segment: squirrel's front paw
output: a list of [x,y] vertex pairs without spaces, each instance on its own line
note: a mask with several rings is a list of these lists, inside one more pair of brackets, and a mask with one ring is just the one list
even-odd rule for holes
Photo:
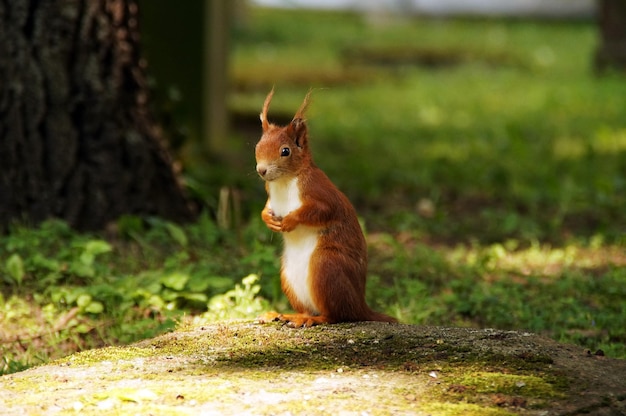
[[282,221],[283,221],[282,217],[271,217],[264,221],[265,222],[269,229],[275,232],[279,232],[283,231],[283,225]]
[[266,224],[269,229],[275,232],[282,232],[282,217],[275,216],[272,210],[267,208],[262,211],[262,219]]
[[298,223],[291,214],[286,216],[281,220],[281,231],[284,232],[289,232],[295,229],[298,224]]

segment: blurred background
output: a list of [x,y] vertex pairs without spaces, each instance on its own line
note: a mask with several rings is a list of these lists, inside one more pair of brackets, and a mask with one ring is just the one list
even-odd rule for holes
[[[251,190],[244,195],[253,202],[263,199],[261,187],[254,175],[253,145],[259,138],[258,113],[265,94],[274,86],[277,92],[270,116],[278,122],[287,122],[310,87],[315,91],[309,118],[316,160],[360,208],[372,226],[427,227],[452,218],[457,225],[446,224],[444,233],[459,239],[478,229],[481,240],[515,236],[561,239],[563,233],[623,232],[624,140],[623,80],[612,76],[624,67],[623,52],[605,53],[619,36],[618,24],[598,16],[614,2],[574,1],[338,1],[267,1],[192,1],[173,10],[158,2],[142,2],[143,40],[159,114],[188,174],[188,185],[215,211],[218,206],[216,185]],[[617,9],[603,12],[617,17]],[[209,159],[195,160],[200,154]]]

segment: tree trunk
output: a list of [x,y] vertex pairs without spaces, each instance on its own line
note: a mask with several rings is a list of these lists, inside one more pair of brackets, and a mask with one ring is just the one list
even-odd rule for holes
[[626,0],[599,0],[598,5],[599,24],[600,34],[600,44],[596,53],[595,64],[597,70],[601,72],[611,68],[624,72],[626,71]]
[[205,68],[211,67],[212,71],[205,71],[203,93],[204,121],[203,132],[208,141],[206,149],[210,153],[220,156],[226,156],[229,148],[227,139],[228,123],[227,99],[228,85],[228,46],[230,35],[231,16],[233,4],[233,0],[205,0],[204,43],[206,50],[203,63]]
[[161,133],[147,111],[147,89],[144,76],[145,62],[139,57],[137,7],[136,0],[0,0],[0,230],[13,220],[41,221],[51,217],[62,218],[78,229],[99,229],[122,214],[156,215],[173,220],[189,220],[193,216],[161,142]]

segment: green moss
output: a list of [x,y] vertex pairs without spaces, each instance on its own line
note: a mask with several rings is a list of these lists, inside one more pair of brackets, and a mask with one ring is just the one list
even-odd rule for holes
[[467,372],[454,379],[453,382],[466,387],[480,394],[498,393],[510,395],[521,395],[526,397],[543,398],[561,397],[563,395],[557,391],[553,385],[547,382],[542,377],[534,376],[501,373],[479,372]]
[[467,403],[435,403],[426,405],[423,410],[441,416],[509,416],[517,413],[508,410],[497,408],[487,408],[475,404]]
[[123,346],[121,347],[107,347],[98,349],[83,351],[58,360],[52,364],[69,365],[88,365],[104,361],[132,360],[133,359],[149,357],[155,355],[151,351],[133,346]]

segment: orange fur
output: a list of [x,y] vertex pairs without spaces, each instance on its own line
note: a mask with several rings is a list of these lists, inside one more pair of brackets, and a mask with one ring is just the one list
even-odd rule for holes
[[[273,89],[266,98],[261,115],[263,134],[255,149],[257,170],[266,183],[268,200],[261,214],[263,220],[270,230],[283,233],[285,237],[285,253],[283,257],[281,271],[281,286],[297,314],[283,315],[271,312],[259,317],[259,322],[281,320],[294,327],[309,326],[325,323],[360,321],[373,321],[396,322],[394,318],[372,311],[365,301],[365,285],[367,270],[367,246],[354,208],[347,198],[314,163],[308,144],[308,134],[304,113],[309,103],[310,93],[306,97],[294,118],[287,126],[281,128],[268,122],[267,113],[273,94]],[[299,264],[303,259],[308,260],[308,264]],[[316,245],[310,248],[312,240]],[[309,258],[307,250],[312,250]]]

